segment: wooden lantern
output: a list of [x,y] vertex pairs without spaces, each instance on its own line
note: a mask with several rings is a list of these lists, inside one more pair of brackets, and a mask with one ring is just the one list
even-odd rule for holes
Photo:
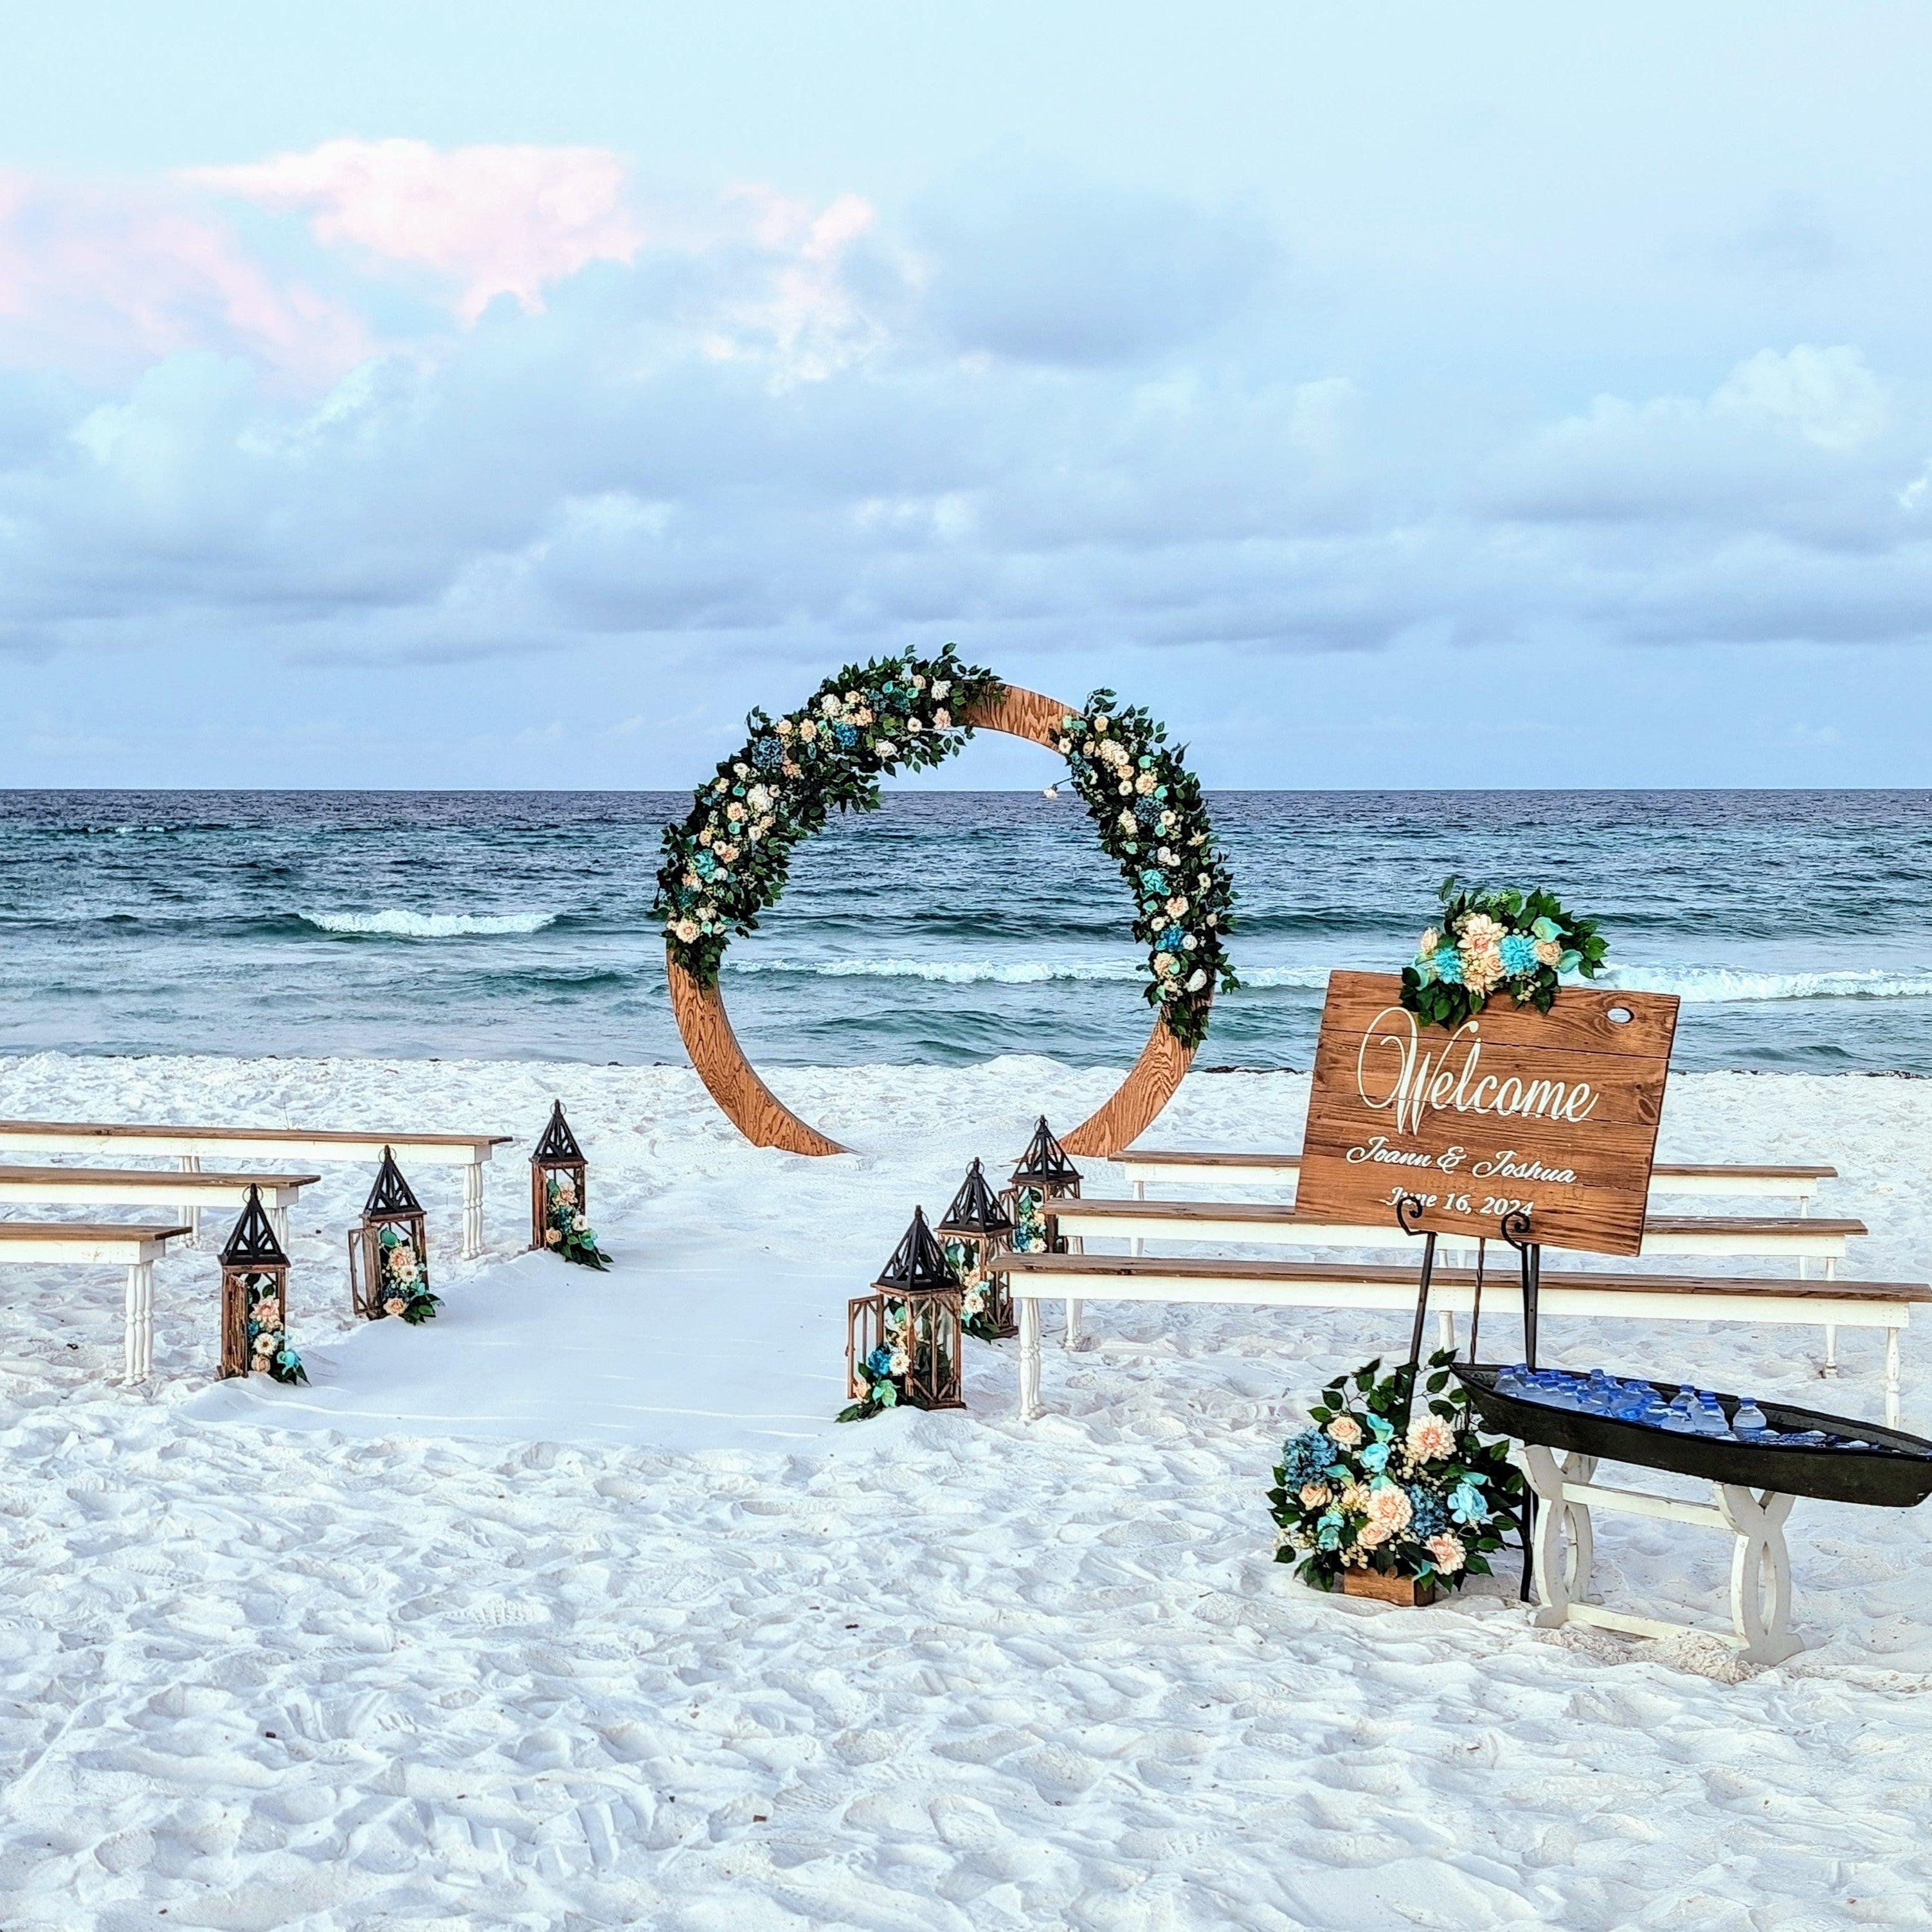
[[1001,1200],[1014,1225],[1010,1244],[1016,1252],[1066,1252],[1067,1243],[1059,1236],[1049,1204],[1056,1199],[1080,1198],[1082,1178],[1042,1115],[1032,1140],[1013,1171],[1011,1184]]
[[554,1101],[552,1115],[530,1159],[532,1247],[558,1246],[561,1241],[552,1240],[552,1203],[576,1216],[587,1216],[587,1161],[565,1118],[560,1100]]
[[220,1253],[222,1286],[220,1376],[230,1378],[259,1370],[275,1375],[278,1357],[286,1348],[289,1258],[278,1242],[256,1188],[251,1185],[244,1209]]
[[962,1290],[962,1319],[968,1331],[988,1340],[1011,1336],[1018,1332],[1012,1309],[1010,1276],[996,1264],[1013,1231],[1013,1222],[994,1195],[986,1179],[981,1162],[975,1158],[946,1214],[934,1231]]
[[[356,1315],[373,1321],[394,1312],[418,1322],[435,1311],[436,1299],[429,1292],[426,1213],[386,1146],[381,1165],[358,1225],[350,1231],[348,1242],[352,1310]],[[389,1305],[400,1300],[405,1305],[399,1310]]]
[[868,1394],[872,1385],[863,1365],[874,1348],[885,1348],[896,1365],[893,1374],[902,1402],[923,1409],[963,1408],[961,1379],[962,1294],[960,1286],[920,1208],[916,1209],[914,1220],[869,1294],[848,1303],[848,1384],[855,1400]]

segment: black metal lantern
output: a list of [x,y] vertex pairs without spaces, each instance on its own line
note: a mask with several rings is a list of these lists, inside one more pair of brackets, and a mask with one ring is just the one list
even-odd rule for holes
[[567,1250],[580,1223],[587,1229],[587,1160],[565,1118],[560,1100],[554,1102],[553,1113],[530,1158],[532,1247]]
[[413,1324],[431,1317],[440,1304],[429,1288],[426,1214],[386,1145],[381,1165],[358,1225],[350,1231],[348,1239],[352,1304],[356,1314],[374,1321],[394,1314]]
[[962,1324],[966,1331],[987,1341],[1010,1336],[1018,1332],[1012,1310],[1010,1276],[997,1264],[1013,1230],[1013,1221],[996,1198],[986,1179],[981,1161],[975,1158],[946,1214],[934,1231],[962,1290]]
[[858,1400],[871,1395],[874,1382],[888,1377],[897,1385],[900,1400],[924,1409],[963,1408],[961,1382],[962,1289],[921,1208],[916,1208],[914,1217],[869,1294],[848,1302],[848,1378],[850,1393]]
[[1043,1114],[1039,1118],[1035,1134],[1012,1173],[1012,1181],[1001,1200],[1014,1225],[1010,1246],[1018,1252],[1065,1252],[1067,1244],[1060,1237],[1048,1204],[1058,1199],[1080,1198],[1082,1177],[1051,1130]]
[[307,1379],[286,1341],[288,1278],[291,1265],[260,1201],[259,1190],[251,1185],[243,1210],[220,1253],[222,1291],[220,1376],[226,1378],[260,1371],[283,1380]]

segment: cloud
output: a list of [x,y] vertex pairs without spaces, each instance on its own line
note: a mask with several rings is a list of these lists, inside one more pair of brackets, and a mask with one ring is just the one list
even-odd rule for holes
[[543,289],[597,261],[629,262],[648,238],[628,197],[628,169],[622,158],[604,148],[479,145],[442,151],[420,140],[334,140],[304,153],[285,153],[257,164],[182,170],[182,182],[268,209],[305,214],[316,239],[328,247],[350,248],[380,263],[429,270],[453,285],[458,314],[472,322],[498,296],[511,295],[527,310],[540,308]]
[[57,367],[107,380],[130,375],[158,356],[207,347],[247,357],[280,374],[338,374],[370,352],[371,335],[356,312],[275,272],[248,252],[226,221],[152,186],[92,184],[0,172],[0,364]]
[[[814,200],[752,184],[710,198],[646,194],[607,152],[367,142],[147,184],[11,183],[1,212],[0,641],[23,653],[113,650],[159,658],[230,646],[302,665],[442,664],[621,644],[653,661],[773,652],[812,661],[953,635],[992,658],[1092,641],[1162,652],[1336,652],[1513,641],[1557,656],[1580,642],[1918,640],[1932,610],[1932,548],[1918,506],[1932,425],[1913,386],[1875,370],[1857,346],[1779,344],[1713,358],[1688,381],[1538,409],[1467,406],[1472,377],[1430,316],[1393,364],[1310,322],[1282,280],[1282,248],[1249,217],[1037,169],[948,191],[896,224],[856,194]],[[430,278],[443,304],[398,316],[391,278]],[[245,244],[220,205],[238,196],[259,209]]]

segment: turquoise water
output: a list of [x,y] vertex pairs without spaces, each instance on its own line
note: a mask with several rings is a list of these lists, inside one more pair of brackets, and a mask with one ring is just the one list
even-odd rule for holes
[[[0,796],[0,1050],[681,1060],[649,908],[662,825],[688,805],[688,794],[14,793]],[[1203,1065],[1306,1066],[1329,969],[1400,965],[1450,870],[1493,883],[1542,882],[1605,922],[1620,983],[1682,994],[1678,1066],[1932,1072],[1932,792],[1929,793],[1220,794],[1210,801],[1243,898],[1233,954],[1245,988],[1218,1002]],[[760,1062],[964,1062],[1019,1049],[1091,1064],[1130,1058],[1149,1024],[1121,886],[1071,797],[923,792],[891,794],[878,814],[838,824],[800,852],[788,895],[754,938],[734,944],[724,980],[734,1023]]]

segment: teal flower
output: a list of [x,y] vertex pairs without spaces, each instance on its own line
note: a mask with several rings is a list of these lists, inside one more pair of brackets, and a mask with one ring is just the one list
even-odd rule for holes
[[1547,942],[1555,940],[1561,937],[1561,928],[1547,916],[1540,916],[1532,922],[1530,931],[1534,939]]

